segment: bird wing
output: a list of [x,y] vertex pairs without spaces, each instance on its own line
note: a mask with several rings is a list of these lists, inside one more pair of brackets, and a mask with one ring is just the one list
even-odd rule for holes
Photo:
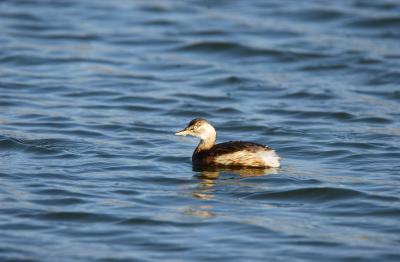
[[209,149],[208,155],[212,157],[221,155],[234,153],[238,151],[245,151],[252,152],[267,151],[272,150],[271,148],[265,145],[260,144],[251,142],[239,141],[232,141],[228,142],[222,143],[214,145],[210,150]]

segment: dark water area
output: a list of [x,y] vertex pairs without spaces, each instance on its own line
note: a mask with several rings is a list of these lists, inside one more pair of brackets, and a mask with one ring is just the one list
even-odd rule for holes
[[[2,0],[0,8],[0,261],[400,261],[400,1],[392,1],[130,1],[126,0],[110,1],[30,1]],[[275,149],[282,158],[282,168],[270,172],[219,170],[215,172],[193,172],[190,158],[197,139],[175,137],[174,133],[196,117],[205,117],[217,127],[218,141],[245,140],[267,144]]]

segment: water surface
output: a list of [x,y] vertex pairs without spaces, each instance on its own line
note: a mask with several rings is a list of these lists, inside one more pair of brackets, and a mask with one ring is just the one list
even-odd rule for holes
[[[400,3],[396,1],[196,1],[28,1],[0,1],[0,258],[12,261],[285,261],[399,261],[400,227],[400,109]],[[246,140],[267,144],[276,149],[283,159],[282,168],[271,172],[241,171],[198,172],[192,170],[190,158],[197,141],[172,135],[194,117],[205,117],[217,127],[219,141]]]

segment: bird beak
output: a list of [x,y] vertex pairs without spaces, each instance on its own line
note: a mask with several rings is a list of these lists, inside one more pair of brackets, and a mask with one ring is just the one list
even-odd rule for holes
[[189,130],[186,128],[182,130],[175,133],[175,135],[181,136],[185,136],[189,134]]

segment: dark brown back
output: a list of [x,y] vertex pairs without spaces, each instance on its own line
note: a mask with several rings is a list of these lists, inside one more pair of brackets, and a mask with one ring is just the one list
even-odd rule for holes
[[271,148],[261,144],[251,142],[239,141],[231,141],[229,142],[221,143],[214,146],[208,151],[208,155],[211,156],[217,156],[219,155],[233,153],[239,151],[257,152],[260,151],[271,150]]

